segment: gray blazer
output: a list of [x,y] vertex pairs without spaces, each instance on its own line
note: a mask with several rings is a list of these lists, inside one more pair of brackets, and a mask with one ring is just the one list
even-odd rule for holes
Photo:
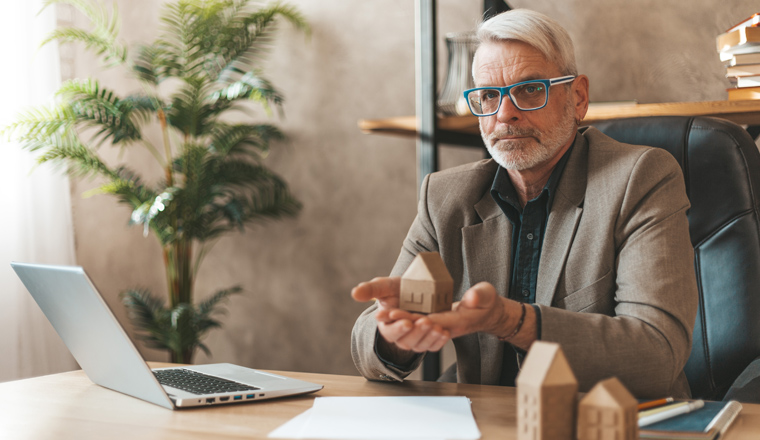
[[[541,340],[560,343],[583,391],[588,391],[597,381],[616,375],[638,399],[668,396],[685,397],[691,395],[683,370],[690,352],[698,298],[686,212],[689,208],[682,173],[675,159],[665,150],[619,143],[593,128],[582,128],[578,133],[571,155],[559,183],[548,220],[539,267],[536,301],[541,311]],[[512,225],[490,196],[490,188],[498,165],[490,159],[428,175],[423,184],[417,213],[391,275],[400,277],[419,251],[439,251],[454,279],[455,301],[473,284],[487,280],[504,296],[510,289]],[[459,383],[499,384],[504,344],[493,335],[477,333],[455,339]],[[408,372],[383,364],[374,353],[376,325],[374,304],[357,319],[352,335],[352,356],[361,374],[371,380],[401,380],[420,364],[419,358]]]

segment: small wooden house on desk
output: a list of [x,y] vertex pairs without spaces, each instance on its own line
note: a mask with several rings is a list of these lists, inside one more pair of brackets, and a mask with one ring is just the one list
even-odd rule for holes
[[400,293],[400,308],[411,312],[432,313],[451,310],[453,298],[453,280],[438,252],[422,252],[417,255],[401,278]]
[[560,346],[555,343],[537,341],[532,344],[516,380],[517,390],[517,440],[572,440],[575,436],[575,414],[578,383]]
[[614,439],[623,440],[635,440],[639,439],[638,426],[638,402],[617,378],[613,377],[597,383],[586,396],[580,401],[578,421],[578,440]]

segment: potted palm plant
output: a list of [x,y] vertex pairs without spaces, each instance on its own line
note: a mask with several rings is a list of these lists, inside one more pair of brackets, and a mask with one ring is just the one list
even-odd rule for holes
[[[64,164],[71,175],[102,178],[103,183],[93,192],[112,195],[132,209],[130,222],[152,232],[161,244],[166,274],[168,302],[145,289],[130,289],[121,295],[140,336],[151,346],[168,350],[173,362],[190,363],[197,347],[209,353],[201,339],[208,330],[219,326],[220,301],[241,290],[239,286],[218,290],[196,305],[193,300],[195,279],[205,255],[220,236],[259,221],[295,215],[302,206],[290,192],[285,181],[262,164],[272,143],[284,137],[275,125],[255,122],[231,123],[226,116],[232,111],[246,108],[245,102],[254,102],[267,110],[280,109],[284,98],[262,74],[259,65],[263,54],[271,44],[277,21],[282,18],[307,33],[307,23],[294,7],[279,3],[256,7],[248,0],[177,0],[162,7],[160,33],[152,43],[138,46],[130,58],[128,48],[118,41],[119,18],[115,3],[110,10],[100,3],[83,0],[49,0],[46,4],[65,3],[73,5],[91,21],[92,29],[58,28],[44,41],[79,42],[97,53],[107,65],[126,67],[141,83],[142,91],[123,97],[92,79],[75,79],[62,84],[54,105],[25,111],[4,131],[28,150],[38,152],[38,161]],[[110,165],[97,152],[104,142],[121,149],[138,145],[148,149],[163,170],[163,180],[150,184],[126,164]],[[151,125],[160,127],[162,143],[153,145],[144,134]]]

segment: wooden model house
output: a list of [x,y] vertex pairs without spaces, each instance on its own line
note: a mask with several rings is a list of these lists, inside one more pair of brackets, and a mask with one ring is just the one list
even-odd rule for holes
[[517,440],[573,440],[575,432],[575,413],[578,385],[577,381],[559,345],[555,343],[536,341],[532,345],[522,365],[521,370],[516,380],[517,390]]
[[438,252],[421,252],[415,258],[401,278],[400,293],[400,308],[408,311],[426,313],[432,313],[451,310],[453,298],[453,280]]
[[580,401],[578,412],[578,440],[638,440],[638,402],[617,378],[613,377],[600,382]]

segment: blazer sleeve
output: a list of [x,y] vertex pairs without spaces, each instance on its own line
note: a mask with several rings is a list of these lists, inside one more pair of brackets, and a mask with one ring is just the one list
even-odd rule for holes
[[[402,366],[395,364],[393,359],[381,359],[378,355],[376,349],[376,338],[381,337],[377,331],[377,322],[375,318],[377,307],[374,303],[363,312],[356,321],[352,331],[351,346],[351,352],[354,363],[361,375],[370,380],[391,381],[401,381],[417,368],[421,364],[424,354],[417,356],[409,366]],[[405,239],[399,256],[390,276],[402,276],[418,252],[437,251],[438,247],[434,227],[429,215],[427,196],[430,174],[423,179],[418,207],[418,213]]]
[[614,226],[615,241],[614,282],[602,283],[612,285],[612,290],[603,294],[614,299],[614,317],[596,313],[578,313],[554,307],[540,306],[542,317],[541,332],[542,340],[560,343],[578,379],[581,390],[589,390],[599,378],[617,376],[637,398],[689,394],[683,370],[690,353],[698,300],[693,253],[686,214],[689,204],[681,171],[674,158],[663,150],[651,149],[643,153],[632,168]]

